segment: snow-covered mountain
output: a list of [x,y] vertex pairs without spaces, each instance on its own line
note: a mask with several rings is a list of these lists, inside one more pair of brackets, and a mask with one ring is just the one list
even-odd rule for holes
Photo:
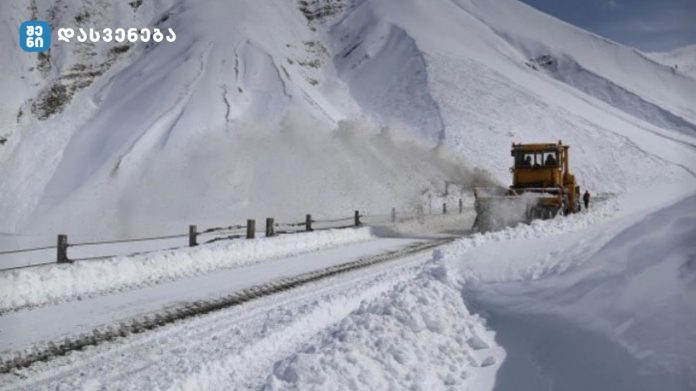
[[[424,189],[442,185],[445,180],[473,183],[478,180],[472,168],[488,170],[500,183],[508,183],[509,143],[562,140],[572,146],[571,164],[582,185],[596,192],[623,192],[676,183],[693,190],[696,155],[696,81],[636,51],[561,22],[515,0],[441,0],[435,1],[397,0],[228,1],[214,0],[102,1],[36,0],[0,3],[3,26],[8,33],[0,37],[10,54],[0,58],[2,101],[0,121],[5,142],[0,147],[0,230],[16,232],[139,232],[203,221],[228,221],[254,215],[295,216],[310,212],[328,215],[359,208],[383,212],[392,206],[413,203]],[[55,27],[106,27],[157,26],[176,30],[177,41],[154,44],[84,44],[55,42],[48,55],[26,54],[16,46],[18,24],[32,18],[45,19]]]
[[660,52],[650,53],[650,56],[657,61],[673,68],[674,72],[681,73],[696,79],[696,45],[689,45],[664,52]]

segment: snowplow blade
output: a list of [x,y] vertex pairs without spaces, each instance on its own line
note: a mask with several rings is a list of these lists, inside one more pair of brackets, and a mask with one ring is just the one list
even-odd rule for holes
[[536,219],[547,219],[555,217],[561,209],[562,204],[558,196],[542,196],[531,193],[526,193],[519,195],[494,195],[488,194],[482,195],[475,191],[475,206],[476,216],[473,229],[480,232],[500,230],[506,227],[516,225],[519,223],[529,223]]
[[506,227],[515,225],[521,222],[527,222],[527,206],[523,203],[519,197],[511,196],[512,197],[502,196],[500,197],[482,197],[476,199],[475,204],[476,217],[474,222],[473,229],[480,232],[494,231],[502,229]]

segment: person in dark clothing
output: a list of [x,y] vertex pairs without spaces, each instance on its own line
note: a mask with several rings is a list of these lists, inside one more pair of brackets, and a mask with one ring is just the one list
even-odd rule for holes
[[590,194],[588,190],[586,190],[583,196],[583,200],[585,207],[585,209],[588,209],[590,198]]

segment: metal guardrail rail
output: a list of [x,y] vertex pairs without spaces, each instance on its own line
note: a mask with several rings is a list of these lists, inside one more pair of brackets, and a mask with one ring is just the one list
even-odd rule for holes
[[[234,225],[219,227],[212,227],[198,232],[196,225],[190,225],[187,233],[135,238],[98,240],[70,243],[66,234],[58,234],[56,245],[21,249],[0,251],[0,260],[3,256],[51,250],[56,250],[56,261],[49,261],[29,262],[28,264],[4,268],[0,268],[0,272],[4,272],[29,268],[40,267],[53,264],[69,264],[76,262],[107,259],[111,258],[141,254],[166,249],[162,248],[138,252],[90,256],[75,258],[68,257],[68,249],[70,248],[142,242],[183,238],[188,237],[189,247],[198,246],[198,238],[202,235],[219,234],[220,236],[206,240],[204,243],[211,243],[224,240],[240,239],[245,237],[249,239],[255,238],[255,220],[249,219],[245,225]],[[322,219],[313,219],[311,214],[307,214],[304,221],[288,222],[275,222],[273,218],[266,218],[266,236],[273,236],[298,233],[302,232],[349,228],[359,226],[364,224],[363,220],[369,219],[371,224],[393,222],[397,221],[397,210],[393,207],[390,214],[362,214],[358,211],[354,212],[353,216]],[[421,218],[426,215],[421,208],[417,214],[398,215],[398,220]],[[442,212],[447,214],[447,205],[443,203]],[[459,204],[459,213],[463,213],[461,198]],[[180,246],[172,248],[182,248],[187,246]]]

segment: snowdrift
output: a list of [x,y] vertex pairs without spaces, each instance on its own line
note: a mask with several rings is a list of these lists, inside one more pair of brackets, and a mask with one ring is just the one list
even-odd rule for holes
[[348,385],[355,389],[489,389],[493,387],[496,371],[505,355],[502,349],[495,345],[493,332],[486,329],[485,321],[478,315],[472,314],[461,299],[461,293],[449,279],[446,269],[431,261],[415,279],[397,285],[387,293],[361,305],[337,324],[315,336],[298,352],[274,364],[272,372],[266,380],[264,388],[270,390],[301,389],[317,388],[334,390],[343,389]]
[[[689,326],[696,321],[696,274],[693,267],[696,250],[692,239],[696,233],[696,195],[642,218],[628,217],[607,221],[588,229],[556,235],[536,241],[532,246],[526,240],[524,249],[513,242],[495,248],[496,256],[485,248],[471,252],[461,243],[454,246],[446,257],[450,265],[463,276],[465,297],[470,306],[485,314],[491,328],[496,331],[496,342],[505,349],[507,357],[497,374],[496,387],[500,389],[539,389],[551,384],[564,389],[652,390],[657,388],[675,390],[692,389],[696,383],[696,362],[692,353],[696,348],[696,337]],[[516,262],[505,263],[505,258],[514,258]]]

